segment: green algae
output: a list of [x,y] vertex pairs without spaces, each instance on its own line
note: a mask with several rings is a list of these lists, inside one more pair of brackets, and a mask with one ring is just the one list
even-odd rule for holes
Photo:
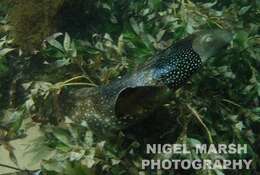
[[41,45],[45,38],[56,32],[69,32],[72,36],[82,34],[87,32],[90,21],[95,21],[99,12],[97,9],[96,4],[91,1],[77,0],[74,1],[66,0],[15,0],[13,1],[9,0],[5,0],[5,2],[9,7],[9,14],[8,21],[12,27],[11,34],[14,39],[14,43],[25,52],[32,52],[41,48]]
[[11,34],[14,39],[14,43],[20,47],[24,50],[33,51],[41,46],[42,41],[48,36],[52,33],[56,31],[56,23],[55,18],[63,4],[65,0],[40,0],[42,1],[36,0],[17,0],[12,2],[12,7],[10,8],[9,19],[10,24],[13,28]]

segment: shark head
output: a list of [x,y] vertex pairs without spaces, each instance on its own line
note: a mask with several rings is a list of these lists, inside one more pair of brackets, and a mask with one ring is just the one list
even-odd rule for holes
[[233,35],[229,32],[222,30],[205,30],[207,31],[202,31],[194,34],[194,37],[192,41],[192,47],[195,52],[198,53],[202,60],[209,57],[213,56],[217,53],[221,51],[220,49],[222,49],[226,47],[229,44],[233,37]]

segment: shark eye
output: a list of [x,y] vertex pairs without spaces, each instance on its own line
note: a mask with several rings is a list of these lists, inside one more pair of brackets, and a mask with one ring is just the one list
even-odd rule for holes
[[208,43],[209,43],[213,41],[213,38],[210,36],[209,36],[204,40]]
[[204,35],[206,36],[202,37],[202,42],[204,42],[208,44],[209,43],[213,42],[213,38],[212,35]]

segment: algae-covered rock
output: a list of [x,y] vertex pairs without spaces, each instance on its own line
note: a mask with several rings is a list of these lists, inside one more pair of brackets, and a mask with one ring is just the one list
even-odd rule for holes
[[9,20],[10,24],[13,28],[11,33],[15,41],[14,41],[18,46],[27,51],[32,51],[40,46],[42,41],[51,34],[56,31],[56,16],[63,4],[65,0],[40,0],[42,1],[36,0],[16,0],[8,3],[12,3],[11,4],[9,16]]
[[9,7],[9,22],[12,27],[11,33],[14,39],[14,43],[24,50],[26,52],[31,52],[40,48],[42,41],[55,32],[69,32],[73,36],[78,34],[76,33],[82,33],[87,32],[88,28],[87,27],[90,19],[96,20],[97,16],[100,12],[95,6],[97,2],[90,0],[73,0],[75,1],[67,0],[5,0]]

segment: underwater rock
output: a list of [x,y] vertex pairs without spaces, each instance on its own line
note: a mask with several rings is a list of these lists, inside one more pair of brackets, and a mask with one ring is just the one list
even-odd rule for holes
[[44,0],[40,1],[36,0],[17,0],[11,1],[9,0],[9,7],[10,5],[8,21],[12,27],[11,34],[14,39],[14,43],[26,51],[32,51],[35,49],[39,49],[43,40],[54,32],[56,32],[55,19],[56,16],[63,4],[65,0],[57,0],[52,2],[51,4],[49,0]]
[[88,122],[89,127],[98,133],[107,135],[115,133],[119,130],[124,129],[141,121],[151,114],[157,108],[168,101],[170,92],[175,90],[184,85],[187,80],[202,66],[202,58],[209,57],[213,55],[229,43],[232,38],[231,34],[227,32],[219,30],[214,30],[212,31],[204,31],[196,33],[177,42],[167,49],[152,58],[150,62],[145,65],[132,74],[124,76],[123,77],[112,82],[108,85],[95,88],[82,88],[70,94],[70,99],[65,106],[69,106],[67,115],[77,120],[84,120]]
[[91,32],[87,30],[90,23],[90,19],[94,19],[100,22],[100,20],[97,20],[97,14],[101,13],[96,7],[97,2],[90,0],[76,0],[72,1],[68,0],[57,0],[53,1],[47,0],[4,0],[4,2],[8,7],[9,13],[8,17],[8,21],[12,28],[10,32],[14,39],[14,43],[26,53],[29,53],[40,49],[43,41],[52,34],[56,32],[68,32],[71,36],[76,36],[82,33],[86,33]]

